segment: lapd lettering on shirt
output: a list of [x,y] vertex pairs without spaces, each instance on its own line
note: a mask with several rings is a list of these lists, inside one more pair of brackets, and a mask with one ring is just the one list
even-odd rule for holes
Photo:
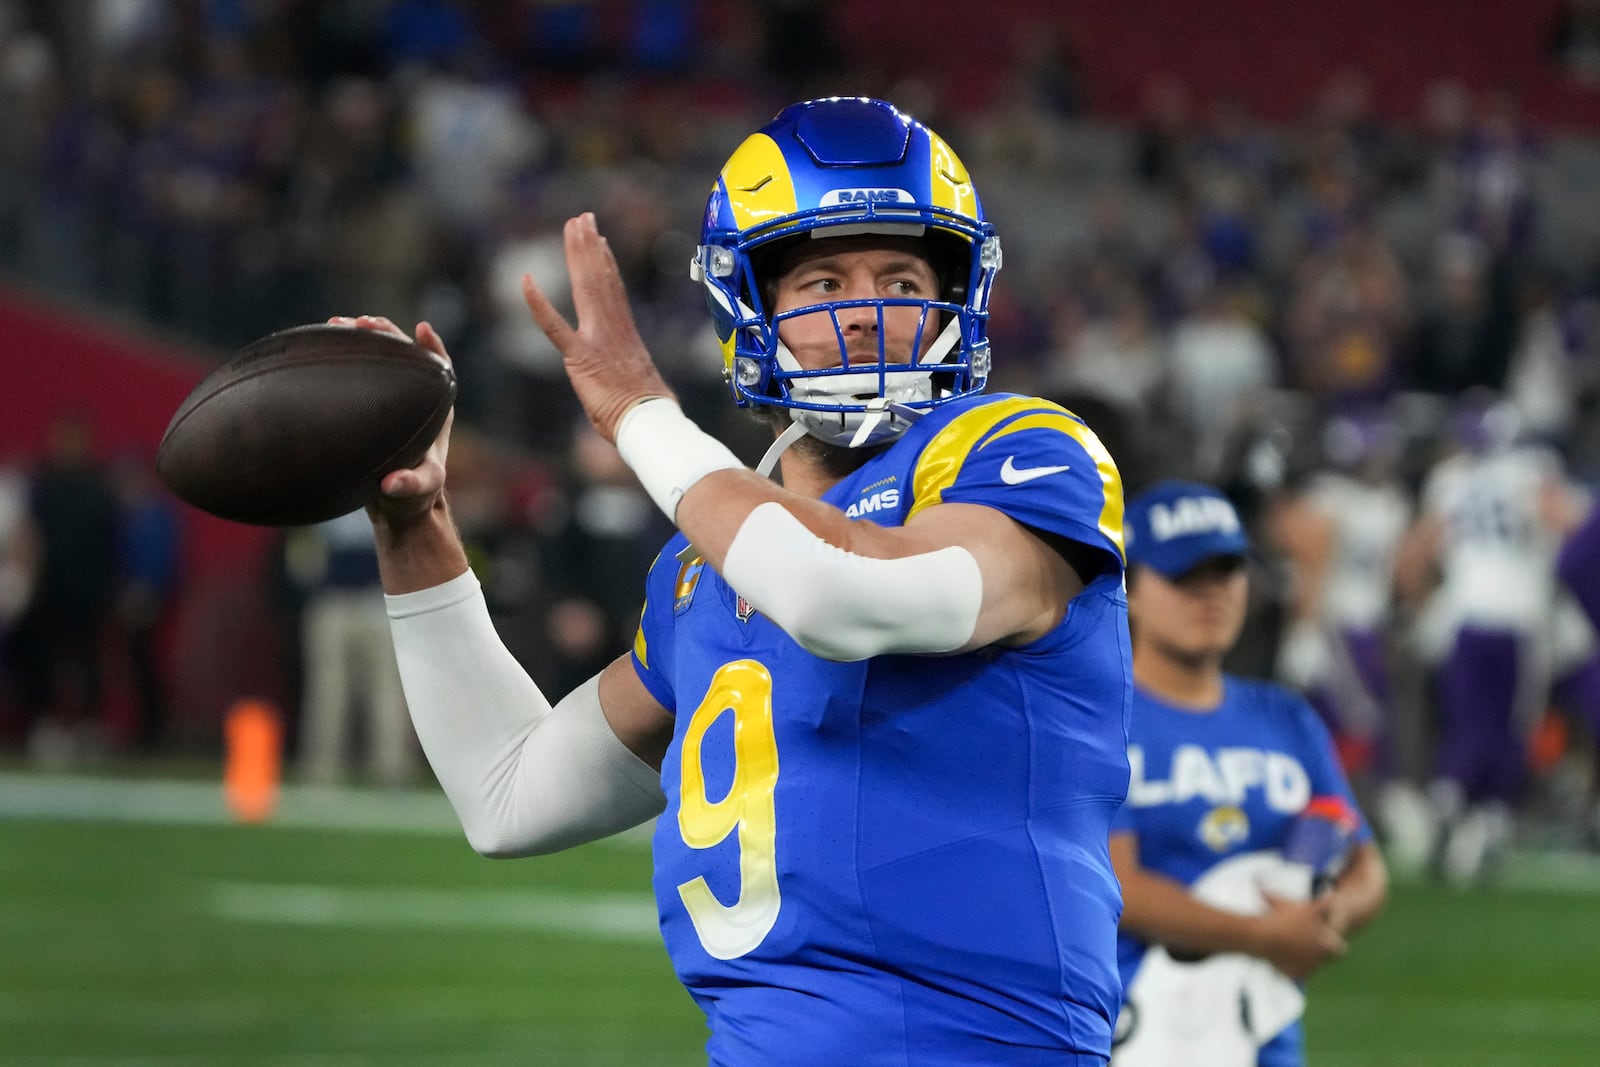
[[1259,790],[1270,809],[1293,815],[1303,810],[1311,795],[1310,778],[1300,761],[1284,753],[1251,748],[1221,748],[1214,755],[1198,745],[1179,745],[1173,751],[1166,778],[1148,777],[1143,746],[1129,745],[1130,779],[1127,803],[1135,807],[1181,804],[1198,797],[1214,805],[1240,805],[1250,789]]

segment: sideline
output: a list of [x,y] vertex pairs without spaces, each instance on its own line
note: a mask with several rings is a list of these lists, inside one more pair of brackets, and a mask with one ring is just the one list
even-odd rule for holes
[[[36,773],[0,773],[0,820],[18,819],[123,822],[200,826],[236,825],[236,821],[225,805],[221,782]],[[284,784],[275,813],[263,825],[281,828],[453,836],[462,832],[445,795],[435,788],[388,789]],[[654,821],[605,840],[635,847],[648,844]]]

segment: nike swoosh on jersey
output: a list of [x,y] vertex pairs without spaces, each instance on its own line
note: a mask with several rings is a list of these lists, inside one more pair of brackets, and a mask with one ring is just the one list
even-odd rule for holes
[[1007,457],[1000,471],[1001,480],[1009,485],[1019,485],[1038,478],[1070,470],[1070,465],[1062,465],[1018,468],[1014,465],[1015,455]]

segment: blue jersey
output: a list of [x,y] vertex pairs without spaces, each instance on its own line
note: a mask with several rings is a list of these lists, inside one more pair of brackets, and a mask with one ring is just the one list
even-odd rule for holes
[[677,719],[660,778],[668,802],[655,834],[655,887],[664,939],[677,973],[709,1018],[711,1063],[724,1065],[1070,1063],[1066,1049],[1104,1057],[1120,999],[1114,949],[1121,894],[1109,861],[1107,832],[1127,785],[1126,722],[1131,676],[1121,565],[1121,487],[1112,459],[1080,419],[1034,398],[996,396],[951,402],[930,413],[823,498],[854,517],[893,527],[938,502],[983,503],[1039,531],[1099,548],[1108,562],[1053,631],[1028,646],[945,656],[884,655],[862,662],[830,662],[807,652],[695,558],[682,562],[683,537],[672,540],[651,570],[634,661],[645,686]]
[[[1137,835],[1140,866],[1190,887],[1219,863],[1247,853],[1281,849],[1292,823],[1314,796],[1337,796],[1359,812],[1325,725],[1303,698],[1276,684],[1227,676],[1221,705],[1210,711],[1193,711],[1170,705],[1140,689],[1135,689],[1129,736],[1130,786],[1112,829]],[[1300,1024],[1296,1023],[1263,1049],[1261,1064],[1295,1063],[1299,1060]],[[1118,945],[1119,967],[1124,984],[1130,983],[1148,947],[1136,937],[1121,932]],[[1364,820],[1352,840],[1371,840],[1372,832]]]

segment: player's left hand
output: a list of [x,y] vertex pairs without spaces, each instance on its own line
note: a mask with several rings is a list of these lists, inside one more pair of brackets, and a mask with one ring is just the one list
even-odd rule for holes
[[533,319],[563,355],[564,368],[588,418],[602,436],[614,443],[618,423],[629,408],[647,397],[675,395],[662,378],[637,329],[617,262],[590,212],[568,220],[564,229],[565,254],[578,326],[570,325],[528,274],[523,276],[522,289]]

